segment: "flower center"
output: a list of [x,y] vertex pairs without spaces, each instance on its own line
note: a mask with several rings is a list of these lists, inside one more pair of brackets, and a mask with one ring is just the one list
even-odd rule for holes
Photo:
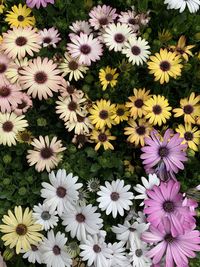
[[11,132],[12,131],[14,126],[12,122],[11,121],[7,121],[3,123],[2,128],[5,132]]
[[43,159],[48,159],[53,156],[53,151],[50,147],[46,147],[42,149],[41,150],[40,154]]
[[171,201],[166,201],[163,203],[163,207],[164,211],[169,213],[174,211],[175,207],[174,203]]
[[76,61],[73,60],[69,62],[68,65],[69,69],[73,71],[77,70],[79,65],[78,64]]
[[140,249],[136,249],[135,254],[137,257],[141,257],[143,255],[143,251]]
[[115,192],[112,192],[110,196],[111,200],[113,201],[117,201],[120,197],[119,193]]
[[90,53],[91,51],[91,47],[89,45],[85,44],[81,46],[80,49],[81,52],[86,55]]
[[83,144],[85,144],[86,140],[86,136],[83,134],[79,134],[78,136],[77,134],[77,139],[78,143]]
[[31,245],[31,250],[35,252],[36,251],[38,251],[38,247],[34,245]]
[[114,36],[114,40],[118,43],[123,43],[125,40],[125,38],[123,34],[119,33]]
[[157,105],[153,106],[153,110],[152,108],[153,113],[157,115],[161,114],[162,110],[161,106],[160,105]]
[[69,94],[73,94],[75,90],[75,87],[73,85],[69,85],[69,87],[68,85],[66,89]]
[[30,134],[26,132],[22,132],[20,136],[22,140],[22,141],[27,142],[31,140],[31,138]]
[[144,126],[140,126],[136,128],[136,133],[139,135],[144,135],[146,132],[146,128]]
[[75,111],[77,108],[77,103],[73,101],[71,101],[68,105],[68,109],[71,111]]
[[107,73],[105,77],[106,80],[108,81],[112,81],[113,79],[113,75],[111,73]]
[[49,37],[45,37],[43,40],[44,43],[48,44],[53,40]]
[[15,230],[17,234],[21,236],[26,234],[27,233],[27,229],[26,225],[22,224],[18,224]]
[[53,248],[53,252],[56,256],[59,255],[60,255],[61,250],[60,249],[56,244]]
[[36,83],[37,82],[39,84],[44,84],[47,80],[47,76],[45,72],[41,71],[40,71],[36,73],[34,77]]
[[160,147],[158,153],[161,158],[167,157],[169,154],[169,149],[166,147]]
[[11,91],[9,87],[7,86],[2,86],[0,89],[0,96],[3,97],[8,97],[10,95]]
[[128,23],[133,25],[137,23],[137,20],[133,18],[129,18]]
[[125,113],[123,108],[119,108],[118,110],[117,108],[116,114],[119,116],[123,116],[124,114]]
[[193,140],[193,133],[191,132],[185,132],[184,137],[186,141],[190,141]]
[[98,140],[103,143],[104,142],[108,141],[107,140],[107,135],[104,133],[100,133],[98,136]]
[[20,109],[22,109],[26,107],[27,106],[27,102],[23,100],[22,101],[20,104],[18,104],[17,108]]
[[167,61],[162,61],[160,64],[160,69],[165,72],[165,71],[169,71],[171,67],[171,64]]
[[143,100],[138,98],[134,103],[134,104],[137,108],[141,108],[143,105]]
[[27,39],[26,38],[21,36],[22,37],[17,37],[15,41],[16,45],[18,46],[22,46],[26,45],[27,41]]
[[185,114],[191,114],[192,113],[194,109],[192,105],[188,105],[184,106],[183,110]]
[[85,216],[82,214],[80,213],[76,215],[76,220],[80,223],[86,222],[85,221]]
[[103,26],[103,25],[107,25],[108,23],[108,19],[105,17],[103,17],[99,19],[99,24]]
[[132,54],[136,56],[137,56],[141,53],[141,49],[137,46],[133,46],[131,49]]
[[59,198],[64,198],[66,195],[67,191],[63,186],[62,188],[61,186],[57,188],[56,193]]
[[82,122],[84,122],[85,118],[86,117],[83,117],[77,114],[77,121],[81,123]]
[[7,68],[6,64],[2,63],[0,63],[0,73],[4,73],[5,72]]
[[170,244],[174,242],[173,241],[176,239],[170,234],[166,234],[166,236],[164,238],[165,241]]
[[23,22],[25,18],[23,17],[25,16],[20,15],[17,17],[18,21],[22,22],[22,20]]
[[99,116],[102,120],[106,120],[108,117],[108,111],[104,110],[102,110],[99,112]]
[[43,211],[41,215],[41,218],[44,220],[49,220],[51,217],[50,213],[47,211]]
[[100,253],[101,251],[101,249],[99,245],[95,244],[93,247],[94,252],[96,253]]
[[185,53],[185,51],[180,48],[178,48],[175,50],[181,54],[181,55]]

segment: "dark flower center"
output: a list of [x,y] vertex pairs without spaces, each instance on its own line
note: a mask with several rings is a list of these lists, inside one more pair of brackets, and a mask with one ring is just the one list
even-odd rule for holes
[[144,126],[140,126],[136,128],[136,133],[139,135],[144,135],[146,132],[146,128]]
[[185,53],[185,51],[180,48],[178,48],[175,50],[181,54],[181,55]]
[[86,140],[86,136],[83,134],[79,134],[78,136],[77,134],[77,138],[76,136],[78,143],[83,144],[85,144]]
[[143,100],[141,99],[137,99],[134,103],[134,104],[137,108],[141,108],[143,105]]
[[133,25],[137,23],[137,20],[133,18],[130,18],[128,21],[128,23]]
[[174,203],[171,201],[166,201],[163,203],[163,207],[164,211],[169,213],[174,211],[175,207]]
[[117,201],[120,197],[119,193],[115,192],[112,192],[110,196],[111,200],[113,201]]
[[76,220],[80,223],[86,222],[85,221],[85,216],[82,214],[80,213],[76,215]]
[[45,37],[43,40],[44,43],[48,44],[53,40],[49,37]]
[[26,225],[22,224],[18,224],[15,230],[17,234],[21,236],[26,234],[27,233],[27,229]]
[[101,142],[106,142],[107,140],[107,135],[104,133],[100,133],[98,136],[98,140]]
[[69,87],[68,85],[66,89],[69,94],[73,94],[75,90],[75,87],[73,85],[69,85]]
[[193,140],[193,133],[191,132],[185,132],[184,137],[186,141],[190,141]]
[[47,76],[45,72],[41,71],[40,71],[36,73],[34,77],[36,83],[37,82],[39,84],[44,84],[47,80]]
[[86,117],[83,117],[77,114],[77,121],[81,123],[82,122],[84,122],[85,118]]
[[5,132],[11,132],[14,126],[12,122],[11,121],[7,121],[3,123],[2,128]]
[[36,251],[38,251],[38,247],[34,245],[31,245],[31,250],[35,252]]
[[29,133],[23,132],[25,133],[21,133],[20,138],[21,136],[22,141],[27,142],[31,140],[31,137]]
[[143,254],[143,253],[142,249],[136,249],[135,254],[137,257],[141,257]]
[[61,186],[57,188],[56,193],[59,198],[64,198],[66,195],[67,191],[63,186],[62,188]]
[[152,109],[154,114],[158,115],[161,114],[162,110],[161,106],[160,105],[156,105],[152,107],[154,108]]
[[51,217],[50,213],[47,211],[43,211],[41,215],[41,218],[44,220],[49,220]]
[[84,54],[86,55],[90,53],[91,51],[91,47],[89,45],[85,44],[86,45],[82,45],[80,48],[80,51]]
[[18,104],[17,108],[20,109],[22,109],[26,107],[27,106],[27,102],[23,100],[22,101],[20,104]]
[[60,255],[61,251],[59,247],[56,245],[53,247],[53,253],[56,255]]
[[141,53],[141,49],[137,46],[133,46],[131,49],[132,54],[136,56],[140,54]]
[[116,112],[117,115],[119,116],[123,116],[124,114],[125,113],[123,108],[118,108]]
[[95,244],[93,247],[94,252],[96,253],[100,253],[101,251],[101,249],[99,245]]
[[17,17],[18,21],[22,22],[22,20],[23,22],[25,18],[23,17],[25,16],[20,15]]
[[5,72],[7,68],[6,64],[2,63],[0,63],[0,73],[4,73]]
[[166,234],[166,236],[164,238],[165,241],[170,244],[174,242],[173,241],[176,239],[170,234]]
[[123,34],[119,33],[114,36],[114,40],[118,43],[123,43],[125,40],[125,38]]
[[0,89],[0,96],[3,97],[8,97],[10,95],[11,91],[9,87],[7,86],[2,86]]
[[79,65],[78,64],[76,61],[73,60],[69,62],[68,65],[69,69],[73,71],[77,70]]
[[99,19],[99,24],[102,25],[107,25],[108,23],[108,19],[105,17],[103,17]]
[[27,41],[27,39],[26,38],[21,36],[22,37],[17,37],[17,40],[16,38],[15,42],[17,46],[22,46],[26,45]]
[[169,62],[167,61],[162,61],[160,64],[160,69],[165,72],[165,71],[169,71],[171,66]]
[[112,81],[113,79],[113,75],[111,73],[107,73],[105,77],[106,80],[108,81]]
[[161,158],[167,157],[169,154],[169,149],[166,147],[160,147],[158,153]]
[[71,111],[75,111],[77,108],[77,103],[73,101],[71,101],[68,105],[68,109]]
[[107,119],[108,117],[108,111],[104,110],[101,110],[99,113],[99,117],[103,120]]
[[43,159],[48,159],[53,156],[53,151],[50,147],[46,147],[42,149],[41,150],[40,154]]
[[183,110],[185,114],[191,114],[192,113],[194,109],[192,105],[188,105],[184,106]]

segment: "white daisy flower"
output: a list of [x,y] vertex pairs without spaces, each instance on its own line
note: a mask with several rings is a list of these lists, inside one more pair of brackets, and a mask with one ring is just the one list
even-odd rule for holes
[[66,232],[70,232],[70,234],[73,239],[76,235],[76,237],[79,241],[83,241],[86,240],[86,236],[89,234],[93,235],[98,233],[100,228],[102,227],[102,222],[104,221],[100,218],[101,214],[100,213],[96,213],[97,207],[94,207],[90,204],[86,206],[79,206],[77,205],[70,208],[66,209],[62,216],[62,220],[63,220],[62,224],[67,227],[65,229]]
[[[148,198],[146,192],[146,190],[151,190],[155,184],[156,185],[159,186],[160,182],[160,180],[157,176],[156,174],[149,174],[148,179],[144,178],[146,177],[141,177],[142,183],[144,185],[138,184],[134,187],[134,190],[139,193],[139,195],[135,196],[135,199],[139,199],[144,200]],[[140,206],[144,205],[144,203],[143,201],[140,205]]]
[[84,243],[80,245],[80,249],[83,251],[80,253],[80,257],[81,255],[83,261],[87,261],[87,265],[90,266],[91,266],[93,263],[95,267],[110,267],[109,263],[111,262],[109,260],[112,256],[112,250],[108,248],[107,244],[105,242],[103,237],[100,237],[100,238],[96,235],[95,234],[92,238],[89,234],[87,237],[87,239]]
[[75,135],[76,134],[80,134],[84,132],[85,133],[89,134],[91,128],[92,129],[93,129],[93,125],[91,124],[90,119],[86,116],[81,116],[78,114],[76,114],[77,120],[78,121],[66,121],[65,123],[65,127],[69,132],[73,130],[74,130]]
[[63,169],[59,169],[56,174],[52,171],[49,175],[50,184],[45,182],[42,183],[43,188],[44,187],[41,191],[41,197],[45,198],[44,204],[45,202],[50,208],[50,212],[57,210],[58,215],[61,216],[65,209],[70,206],[74,205],[74,204],[78,199],[78,189],[82,188],[82,183],[77,183],[78,179],[78,176],[74,176],[74,178],[72,173],[66,175],[66,171]]
[[41,244],[41,250],[43,263],[44,263],[49,267],[69,267],[72,265],[72,261],[70,257],[66,251],[66,247],[65,245],[68,239],[65,236],[65,235],[60,232],[58,232],[55,236],[53,230],[52,230],[47,233],[47,238],[44,238],[43,242]]
[[76,35],[80,35],[80,33],[83,33],[89,35],[92,31],[91,27],[90,29],[90,25],[87,21],[83,21],[80,20],[73,22],[72,25],[69,26],[70,30],[74,33],[70,33],[69,36],[71,38],[75,37],[73,36]]
[[96,192],[100,197],[96,200],[101,203],[99,203],[99,207],[102,211],[106,210],[106,215],[110,215],[110,212],[115,219],[118,213],[122,216],[124,215],[124,210],[129,210],[131,205],[132,205],[132,201],[131,201],[134,197],[132,192],[128,192],[128,190],[132,187],[129,185],[124,186],[124,181],[122,180],[117,179],[116,181],[112,181],[111,185],[110,183],[106,181],[104,186],[100,186],[100,191]]
[[110,260],[110,267],[119,267],[126,266],[127,263],[128,265],[128,261],[127,256],[125,251],[124,242],[116,242],[113,244],[109,243],[108,246],[112,251],[112,258]]
[[40,244],[36,245],[38,246],[34,245],[31,245],[31,249],[26,252],[23,256],[24,259],[28,258],[26,259],[31,263],[35,264],[36,262],[40,264],[42,264],[42,255],[40,249]]
[[133,36],[130,36],[128,40],[125,44],[124,49],[123,47],[122,53],[125,54],[128,59],[129,63],[130,62],[134,65],[143,65],[143,62],[146,62],[151,52],[148,50],[150,47],[145,39],[140,38],[142,37],[137,38]]
[[130,248],[130,252],[129,254],[130,258],[130,262],[131,262],[133,267],[150,267],[152,266],[152,262],[151,259],[145,256],[148,251],[147,246],[147,244],[141,241],[139,241],[135,243],[135,245]]
[[119,226],[114,226],[113,225],[112,230],[116,235],[117,240],[119,240],[125,242],[127,246],[127,248],[129,248],[137,241],[135,240],[139,240],[142,233],[146,231],[149,227],[149,224],[135,222],[131,224],[130,222],[126,221],[125,221],[123,225],[119,224],[117,225]]
[[110,50],[114,50],[115,52],[120,51],[124,48],[124,46],[128,39],[131,35],[136,36],[133,33],[131,28],[125,24],[117,23],[118,24],[112,23],[111,23],[104,29],[105,31],[103,34],[103,38],[104,42],[108,48]]
[[165,0],[164,3],[167,4],[168,4],[168,9],[179,9],[179,12],[182,13],[186,8],[186,7],[188,8],[190,13],[194,13],[198,11],[200,6],[200,0]]
[[44,229],[46,231],[50,229],[51,228],[53,228],[58,225],[57,224],[58,220],[59,220],[57,216],[56,217],[57,213],[58,212],[54,211],[52,212],[47,204],[43,204],[43,205],[39,203],[39,204],[34,206],[33,211],[33,217],[34,217],[36,221],[35,223],[43,225],[42,226],[42,230]]

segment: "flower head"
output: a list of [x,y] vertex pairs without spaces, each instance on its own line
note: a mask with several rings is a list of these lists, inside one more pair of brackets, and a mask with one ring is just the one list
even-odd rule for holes
[[109,84],[111,87],[115,87],[117,83],[117,78],[119,75],[120,74],[116,73],[117,68],[113,69],[108,66],[104,69],[100,69],[99,73],[99,77],[102,87],[103,85],[102,89],[105,90],[106,90]]
[[184,138],[184,143],[187,143],[189,148],[190,148],[195,151],[198,151],[198,147],[200,143],[200,129],[199,131],[197,126],[193,127],[192,126],[191,124],[185,124],[185,126],[183,125],[178,125],[177,129],[176,127],[176,132],[179,133],[181,138]]
[[165,0],[164,4],[168,4],[167,8],[170,9],[179,9],[179,12],[182,13],[186,8],[186,7],[188,8],[190,13],[194,13],[198,11],[200,6],[200,1],[198,0],[186,0],[188,1],[182,0]]
[[123,104],[117,104],[115,108],[114,114],[111,117],[116,124],[118,124],[123,121],[127,121],[130,114],[130,113],[127,107]]
[[26,0],[27,7],[28,6],[31,8],[37,7],[35,8],[39,9],[41,7],[46,7],[47,5],[47,4],[51,3],[49,4],[54,4],[55,0]]
[[39,30],[39,34],[41,37],[40,45],[41,44],[44,46],[42,47],[54,46],[52,47],[56,48],[58,42],[61,40],[60,35],[58,31],[58,30],[53,27],[52,28],[46,29],[46,28],[40,31]]
[[114,148],[112,144],[111,145],[110,140],[116,140],[116,137],[111,135],[110,131],[107,128],[107,130],[104,128],[100,130],[93,129],[91,133],[90,138],[92,140],[96,143],[95,150],[97,151],[102,145],[105,151],[109,149],[114,150]]
[[189,60],[189,56],[193,56],[192,52],[190,50],[194,47],[196,46],[194,45],[190,45],[186,46],[186,40],[185,36],[184,37],[183,35],[179,38],[178,43],[176,46],[171,46],[170,49],[172,49],[176,54],[181,56],[187,61]]

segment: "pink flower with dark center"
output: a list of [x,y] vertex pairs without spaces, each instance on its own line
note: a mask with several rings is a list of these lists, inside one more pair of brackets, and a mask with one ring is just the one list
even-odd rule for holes
[[32,8],[36,7],[38,9],[41,7],[46,7],[48,3],[49,4],[54,4],[55,0],[26,0],[26,3],[28,7]]
[[41,35],[41,40],[40,44],[44,45],[43,46],[43,47],[47,47],[52,45],[55,49],[57,45],[57,43],[61,40],[60,36],[60,32],[59,34],[58,30],[53,27],[52,28],[46,29],[46,28],[40,31],[39,32],[40,37]]
[[18,115],[21,115],[27,112],[30,107],[31,109],[32,105],[32,101],[30,97],[30,95],[29,97],[26,93],[22,93],[21,95],[20,104],[19,102],[16,108],[13,108],[14,113]]

